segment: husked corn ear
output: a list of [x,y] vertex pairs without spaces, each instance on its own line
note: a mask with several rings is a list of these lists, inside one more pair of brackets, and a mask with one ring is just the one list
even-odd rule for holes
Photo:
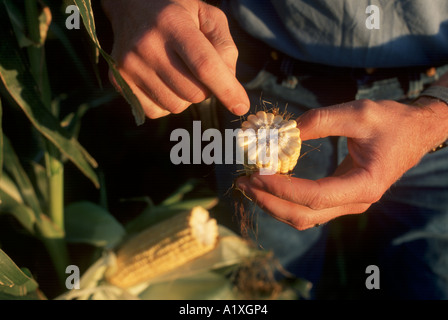
[[218,227],[215,219],[210,219],[208,211],[201,207],[195,207],[191,211],[179,214],[169,219],[163,221],[143,231],[126,242],[116,253],[116,263],[113,273],[106,275],[106,279],[111,283],[122,288],[133,286],[172,270],[210,251],[215,247],[218,237]]
[[291,172],[297,164],[301,149],[301,144],[300,131],[295,120],[285,119],[281,114],[260,111],[255,114],[249,115],[246,121],[243,122],[238,137],[238,145],[241,151],[244,155],[244,166],[247,174],[261,169],[265,169],[275,173],[286,174]]

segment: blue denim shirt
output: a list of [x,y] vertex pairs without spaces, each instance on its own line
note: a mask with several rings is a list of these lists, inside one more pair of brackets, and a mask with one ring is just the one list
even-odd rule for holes
[[[283,0],[227,0],[230,4],[233,16],[248,33],[290,56],[304,61],[332,65],[350,67],[395,67],[440,65],[448,62],[448,0]],[[378,15],[371,11],[365,11],[369,5],[375,5],[379,10]],[[374,21],[376,15],[379,19]],[[372,28],[376,26],[380,29]]]

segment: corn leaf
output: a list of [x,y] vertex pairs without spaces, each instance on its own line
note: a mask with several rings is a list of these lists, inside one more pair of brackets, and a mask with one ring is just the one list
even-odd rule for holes
[[11,0],[3,0],[6,9],[13,28],[15,34],[19,44],[21,48],[33,45],[34,43],[27,35],[26,28],[26,24],[25,19],[22,12],[17,8],[15,1]]
[[120,242],[125,234],[124,227],[107,211],[103,208],[93,203],[85,201],[73,203],[65,207],[65,221],[66,241],[74,243],[85,243],[100,247],[112,248]]
[[[2,107],[1,98],[0,100],[0,180],[1,180],[3,169],[3,137],[2,120]],[[1,197],[0,199],[0,204],[1,202]]]
[[190,210],[194,207],[196,206],[200,206],[208,210],[214,207],[218,202],[218,198],[216,197],[205,197],[203,198],[198,198],[185,200],[169,205],[161,205],[157,207],[159,211],[170,210]]
[[0,292],[15,297],[23,297],[31,292],[35,291],[38,287],[37,282],[21,270],[11,259],[4,251],[0,249]]
[[[56,242],[60,242],[64,239],[65,235],[64,230],[62,230],[45,214],[41,213],[36,221],[36,229],[38,229],[38,235],[41,240],[48,243],[52,241]],[[59,253],[60,257],[63,253]]]
[[47,173],[45,167],[38,163],[32,161],[30,162],[31,170],[31,174],[30,178],[32,179],[36,194],[38,194],[38,198],[41,199],[41,206],[48,204],[49,198],[48,180]]
[[[15,202],[20,204],[24,204],[24,202],[21,193],[18,188],[14,181],[11,179],[7,173],[3,173],[3,176],[1,180],[0,178],[0,190],[2,190],[8,194],[14,201]],[[3,211],[4,206],[0,206],[0,212]],[[3,202],[2,205],[4,205]]]
[[39,290],[34,290],[36,291],[29,292],[27,295],[23,296],[15,296],[0,292],[0,300],[28,300],[26,301],[33,300],[48,300],[43,293]]
[[184,196],[187,193],[193,190],[195,186],[196,186],[198,181],[194,179],[190,179],[176,190],[176,191],[164,200],[161,204],[162,205],[170,205],[180,201]]
[[30,207],[25,204],[22,195],[17,186],[14,182],[9,176],[5,171],[0,182],[0,199],[2,200],[0,208],[0,214],[9,214],[13,216],[22,226],[25,229],[31,234],[35,234],[35,225],[36,221],[39,217]]
[[0,83],[2,87],[2,91],[9,99],[12,102],[21,108],[30,121],[39,132],[52,143],[71,161],[77,166],[80,171],[94,183],[96,187],[99,187],[97,175],[92,167],[96,167],[97,163],[88,154],[75,138],[71,137],[60,125],[58,121],[43,104],[38,93],[36,91],[36,85],[33,77],[29,71],[13,36],[8,32],[9,28],[4,26],[4,20],[0,28],[0,37],[2,41],[0,48]]
[[48,239],[59,239],[64,237],[64,231],[59,229],[46,215],[41,212],[36,212],[29,206],[25,203],[21,192],[18,187],[5,171],[5,173],[0,181],[0,197],[2,201],[0,208],[0,214],[10,214],[31,234]]
[[52,19],[51,11],[48,6],[44,5],[42,1],[39,1],[39,4],[43,6],[40,14],[38,18],[39,22],[40,39],[40,43],[34,43],[27,35],[25,18],[22,12],[17,8],[16,3],[18,1],[10,0],[3,0],[3,1],[16,36],[19,43],[20,47],[27,47],[33,45],[43,45],[47,37],[48,32]]
[[21,192],[13,180],[9,177],[8,173],[5,172],[0,182],[0,197],[2,200],[0,208],[0,214],[11,214],[22,226],[26,230],[31,234],[38,236],[45,239],[60,239],[64,237],[64,231],[59,229],[46,215],[41,212],[36,212],[29,206],[25,202]]
[[21,226],[31,234],[35,234],[35,230],[36,216],[33,210],[19,201],[17,199],[11,191],[11,190],[5,187],[5,181],[9,179],[7,177],[5,174],[2,178],[2,181],[0,185],[0,196],[2,200],[0,214],[10,214],[19,222]]
[[145,114],[139,101],[119,72],[114,61],[111,56],[102,49],[97,36],[96,32],[94,16],[90,0],[72,0],[74,4],[78,7],[85,28],[97,50],[97,57],[99,52],[107,63],[117,83],[120,87],[124,97],[130,105],[137,125],[143,124],[145,120]]
[[196,206],[200,206],[208,210],[212,208],[217,204],[218,200],[216,197],[208,197],[204,198],[201,198],[176,202],[170,205],[161,205],[150,207],[144,210],[134,219],[127,223],[126,228],[127,233],[135,233],[140,231],[163,220],[171,217],[182,212],[188,211],[192,209]]
[[6,171],[10,173],[11,176],[17,184],[19,190],[26,204],[38,215],[42,211],[40,205],[39,200],[35,192],[34,187],[31,182],[27,174],[23,168],[18,157],[15,152],[9,140],[6,136],[3,136],[4,148],[4,167]]

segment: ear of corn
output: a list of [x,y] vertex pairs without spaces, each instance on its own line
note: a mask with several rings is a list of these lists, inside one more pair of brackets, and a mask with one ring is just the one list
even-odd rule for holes
[[149,280],[172,270],[210,251],[215,247],[218,237],[218,227],[215,219],[210,219],[208,211],[201,207],[195,207],[191,211],[179,214],[169,219],[163,221],[143,231],[126,242],[116,253],[116,265],[107,273],[106,278],[110,283],[123,288],[130,287]]
[[286,119],[281,115],[277,113],[268,113],[264,111],[260,111],[255,114],[249,115],[246,121],[242,123],[240,134],[238,138],[238,144],[240,149],[244,155],[244,165],[246,173],[249,174],[260,169],[267,169],[273,173],[288,174],[293,170],[297,163],[301,149],[301,144],[300,131],[295,120]]

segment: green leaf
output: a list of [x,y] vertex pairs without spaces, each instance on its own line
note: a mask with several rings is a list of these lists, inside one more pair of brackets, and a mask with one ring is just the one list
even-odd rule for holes
[[64,230],[60,229],[48,216],[44,214],[40,214],[39,218],[36,222],[36,226],[39,231],[39,235],[42,241],[50,241],[54,240],[61,241],[64,239]]
[[85,104],[81,104],[74,112],[70,113],[61,121],[61,125],[69,132],[71,136],[78,137],[81,126],[81,119],[84,115],[89,109],[89,105]]
[[99,41],[97,37],[96,32],[95,22],[90,0],[73,0],[73,2],[78,8],[84,24],[86,30],[94,44],[96,48],[96,59],[98,63],[99,51],[101,48]]
[[48,180],[47,173],[45,167],[40,164],[36,162],[31,161],[30,164],[32,172],[32,177],[33,183],[35,186],[35,190],[41,200],[41,205],[43,205],[48,204],[49,198]]
[[0,181],[0,197],[2,201],[0,208],[0,214],[10,214],[17,219],[24,228],[32,234],[40,237],[50,239],[60,239],[64,238],[64,231],[59,228],[44,214],[40,212],[35,212],[32,208],[25,204],[18,187],[12,180],[7,173],[5,173]]
[[207,197],[205,198],[201,198],[189,200],[185,200],[180,202],[176,202],[170,205],[162,205],[146,208],[142,213],[132,220],[126,225],[126,229],[128,233],[133,233],[138,232],[165,219],[167,219],[175,215],[192,209],[196,206],[200,206],[208,210],[215,206],[219,200],[215,197]]
[[93,182],[99,188],[98,178],[92,167],[96,167],[97,163],[93,159],[74,137],[72,137],[60,126],[59,122],[44,105],[35,89],[37,87],[33,77],[28,69],[20,51],[17,48],[15,40],[2,23],[0,30],[0,37],[2,40],[2,46],[0,46],[0,81],[3,87],[2,89],[12,102],[19,106],[37,130],[46,138],[51,142]]
[[2,200],[0,208],[0,214],[11,214],[26,230],[32,234],[36,233],[35,232],[35,225],[37,218],[36,213],[29,207],[24,204],[22,197],[17,187],[14,183],[5,172],[0,181],[0,199]]
[[3,0],[6,9],[18,42],[21,48],[33,45],[34,43],[27,35],[26,28],[26,24],[25,19],[22,12],[18,9],[16,5],[16,1],[10,0]]
[[[13,180],[11,179],[7,173],[4,173],[2,179],[0,179],[0,190],[2,190],[6,193],[13,199],[15,203],[23,204],[24,202],[21,194],[17,186]],[[0,211],[2,211],[3,206],[0,206]]]
[[197,184],[197,180],[193,179],[190,179],[176,190],[176,191],[164,200],[161,204],[162,205],[170,205],[180,201],[184,196],[188,192],[192,191]]
[[17,1],[9,0],[3,0],[7,13],[12,25],[17,39],[21,48],[26,47],[33,45],[43,45],[47,37],[49,27],[51,23],[52,19],[51,11],[48,6],[44,5],[42,1],[38,1],[40,6],[41,4],[42,8],[38,18],[39,23],[40,39],[39,43],[35,43],[32,39],[29,38],[26,31],[27,27],[26,20],[23,14],[20,10],[16,5]]
[[107,211],[101,207],[93,203],[85,201],[69,204],[65,209],[65,220],[66,238],[68,242],[77,243],[87,243],[99,247],[111,248],[115,246],[121,241],[125,234],[125,231],[122,225]]
[[41,13],[40,14],[38,18],[39,22],[40,40],[40,44],[42,45],[45,43],[52,20],[52,16],[50,8],[48,6],[44,5],[42,1],[39,1],[39,3],[42,7]]
[[218,198],[216,197],[203,197],[205,198],[200,198],[185,200],[170,205],[162,206],[162,205],[157,207],[160,211],[167,210],[191,210],[193,207],[200,206],[208,210],[214,207],[218,202]]
[[[0,100],[0,181],[1,179],[1,178],[3,170],[3,152],[4,154],[3,147],[3,137],[2,120],[2,107],[1,98]],[[1,197],[0,199],[0,204],[1,202]]]
[[139,101],[127,83],[122,77],[115,65],[115,62],[107,55],[103,52],[103,56],[107,62],[109,66],[118,85],[120,86],[122,94],[130,106],[137,125],[142,125],[145,121],[145,114],[141,105]]
[[97,54],[100,53],[107,63],[117,83],[120,87],[124,97],[130,105],[133,114],[136,121],[137,125],[143,124],[145,120],[145,114],[139,101],[119,72],[116,67],[116,64],[112,57],[101,48],[96,32],[94,16],[90,0],[73,0],[73,2],[78,8],[86,30],[95,46],[96,46]]
[[6,136],[3,136],[4,148],[4,166],[5,170],[9,173],[16,183],[21,194],[25,202],[37,215],[42,212],[38,198],[35,192],[34,187],[31,182],[27,174],[23,168],[18,157],[15,152],[9,140]]
[[16,297],[24,297],[29,293],[35,291],[38,287],[37,282],[22,271],[9,257],[4,251],[0,249],[0,293],[2,293]]

